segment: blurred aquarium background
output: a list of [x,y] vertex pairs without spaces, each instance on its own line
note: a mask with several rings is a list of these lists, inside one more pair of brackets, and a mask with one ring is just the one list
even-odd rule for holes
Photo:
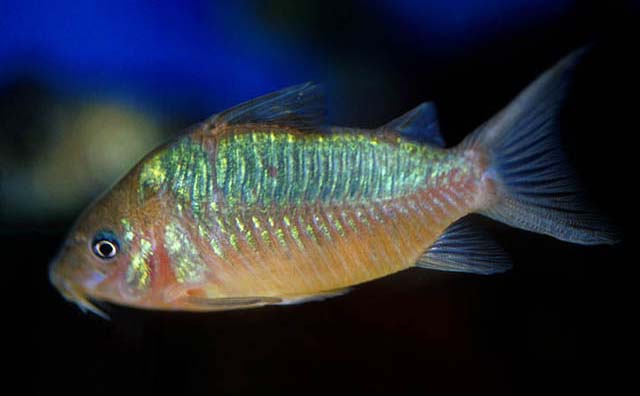
[[512,99],[525,85],[571,50],[590,43],[593,47],[576,73],[575,89],[563,113],[567,148],[594,201],[628,232],[633,202],[629,195],[631,147],[624,144],[637,132],[638,44],[638,3],[633,1],[524,0],[270,1],[4,1],[0,2],[0,233],[6,282],[16,289],[6,301],[5,321],[22,348],[10,364],[26,378],[24,394],[79,392],[95,395],[119,392],[194,394],[317,394],[338,391],[402,394],[547,394],[549,389],[575,393],[596,388],[611,394],[621,372],[604,377],[617,345],[624,289],[614,287],[630,268],[624,243],[614,247],[579,247],[487,222],[517,263],[512,272],[490,278],[412,270],[356,288],[351,294],[324,302],[205,315],[149,313],[113,307],[111,323],[85,314],[66,302],[48,285],[46,268],[77,214],[150,150],[188,126],[226,108],[280,88],[310,80],[326,83],[331,124],[374,128],[425,101],[436,101],[445,140],[452,146]]

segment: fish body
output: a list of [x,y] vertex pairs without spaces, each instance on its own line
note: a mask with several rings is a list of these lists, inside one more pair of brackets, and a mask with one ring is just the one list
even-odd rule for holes
[[[561,84],[574,59],[563,61],[520,95],[514,103],[456,147],[444,149],[432,105],[424,104],[384,126],[374,130],[321,126],[318,86],[306,84],[267,95],[214,116],[146,156],[132,171],[82,215],[50,271],[51,282],[69,299],[90,310],[101,313],[88,299],[152,309],[206,311],[300,302],[340,294],[353,285],[376,279],[416,265],[433,269],[489,274],[506,270],[511,264],[489,239],[471,229],[462,218],[475,211],[509,224],[579,243],[607,243],[615,240],[612,232],[578,203],[566,199],[575,192],[568,175],[556,164],[563,158],[555,151],[547,122],[554,111],[548,104],[549,91]],[[566,211],[568,201],[577,211]]]
[[[129,265],[128,287],[135,293],[150,290],[137,304],[155,306],[168,302],[167,309],[175,304],[175,298],[166,298],[167,293],[187,294],[210,298],[245,296],[279,297],[286,301],[345,288],[410,267],[451,223],[474,209],[481,192],[482,167],[472,159],[473,154],[445,150],[408,141],[396,134],[378,135],[368,131],[334,131],[330,134],[297,131],[258,125],[211,130],[206,125],[152,155],[129,179],[137,193],[133,198],[150,208],[143,210],[144,216],[159,219],[150,229],[138,223],[139,218],[121,219],[125,224],[131,221],[132,229],[146,229],[156,242],[144,266]],[[152,261],[163,276],[149,276]],[[132,243],[146,236],[133,231]]]

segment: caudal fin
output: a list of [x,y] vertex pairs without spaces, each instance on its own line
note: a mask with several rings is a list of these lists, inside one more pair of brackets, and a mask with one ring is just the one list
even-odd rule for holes
[[570,168],[562,151],[558,131],[557,118],[559,107],[565,97],[573,68],[585,50],[580,50],[569,55],[541,76],[528,87],[507,107],[462,142],[462,147],[483,150],[489,157],[490,165],[486,175],[494,181],[496,195],[488,207],[480,211],[484,215],[518,228],[549,235],[562,240],[586,245],[616,243],[618,235],[604,218],[597,215],[586,202],[583,192],[577,186],[574,172]]

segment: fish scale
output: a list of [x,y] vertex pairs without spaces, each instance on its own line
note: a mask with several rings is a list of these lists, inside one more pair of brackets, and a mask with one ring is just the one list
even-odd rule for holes
[[[220,217],[242,219],[231,235],[217,234],[214,228],[207,237],[212,240],[242,240],[242,244],[226,257],[235,257],[234,268],[251,267],[238,272],[233,283],[235,292],[244,287],[245,291],[258,289],[267,294],[309,294],[329,287],[337,288],[371,279],[406,268],[433,241],[424,236],[444,227],[433,228],[433,224],[452,222],[470,209],[463,206],[449,208],[442,222],[426,221],[433,229],[429,230],[405,206],[408,201],[425,199],[431,189],[439,189],[451,182],[442,175],[453,175],[459,165],[468,176],[460,188],[475,187],[475,175],[469,171],[470,166],[451,153],[444,155],[442,150],[406,150],[409,144],[400,139],[390,142],[381,142],[379,137],[372,134],[359,136],[334,134],[330,136],[288,133],[280,138],[277,131],[249,131],[236,129],[219,138],[217,154],[225,159],[216,161],[216,173],[220,178],[215,182],[223,198]],[[275,206],[280,207],[275,222],[281,224],[287,242],[270,245],[251,243],[246,236],[250,234],[255,241],[262,231],[249,218],[258,218]],[[340,149],[350,150],[344,142],[357,144],[370,149],[370,158],[377,161],[364,166],[360,158],[342,155]],[[245,181],[241,188],[266,192],[249,201],[235,190],[230,180],[238,180],[247,174],[259,175]],[[425,166],[424,179],[419,184],[411,172],[397,166],[412,166],[416,163],[426,163],[436,156],[443,158],[434,166]],[[316,194],[293,187],[286,189],[282,197],[268,195],[270,191],[277,191],[278,183],[317,186],[325,185],[324,194],[320,188]],[[405,240],[384,240],[389,227],[409,235]],[[355,228],[344,227],[335,212],[346,213],[355,223]],[[364,180],[357,187],[370,195],[350,193],[352,178]],[[273,162],[286,170],[274,178],[268,174]],[[399,161],[397,151],[411,152],[417,157],[407,161]],[[322,152],[322,145],[329,140],[340,142],[333,149]],[[219,255],[212,249],[208,266],[215,266]],[[381,180],[389,177],[400,179],[397,188]],[[322,159],[320,166],[310,168],[307,158]],[[269,240],[278,241],[277,231],[269,228]],[[366,220],[356,215],[358,211],[370,212]],[[281,281],[283,272],[288,274],[284,286]],[[335,161],[345,162],[343,166],[333,166]],[[341,183],[341,177],[347,174],[349,178]],[[279,285],[270,291],[266,285]],[[430,176],[434,178],[433,184],[426,181]],[[217,291],[224,289],[224,285],[218,285]],[[404,181],[399,175],[409,175]],[[367,191],[364,186],[376,186]],[[386,170],[375,173],[374,168]],[[421,211],[418,216],[429,216]],[[266,219],[258,223],[269,223]]]
[[[470,167],[461,157],[437,148],[422,147],[397,137],[392,140],[373,134],[334,133],[328,136],[273,130],[260,131],[237,128],[217,138],[207,134],[184,137],[149,162],[156,172],[145,172],[159,178],[154,161],[160,161],[165,170],[157,182],[141,177],[142,197],[161,182],[169,185],[175,198],[191,209],[191,218],[206,230],[205,235],[210,242],[210,251],[199,264],[175,258],[173,267],[178,279],[183,279],[186,273],[201,273],[223,271],[230,265],[233,269],[220,278],[234,287],[227,289],[221,283],[212,288],[217,292],[240,293],[259,292],[271,295],[277,292],[295,294],[313,293],[331,285],[338,288],[350,283],[357,283],[400,270],[413,263],[400,256],[410,250],[415,257],[433,241],[421,236],[420,242],[397,247],[390,241],[383,243],[377,242],[354,249],[354,245],[362,244],[354,230],[348,233],[332,212],[336,210],[348,213],[371,233],[381,227],[393,228],[397,232],[416,232],[407,213],[396,201],[408,196],[422,194],[428,189],[448,184],[441,175],[465,173],[471,178]],[[266,231],[272,235],[268,239],[280,240],[283,232],[286,242],[270,247],[256,242],[263,237],[249,218],[258,218],[273,205],[280,207],[277,222],[283,227]],[[208,138],[217,150],[215,159],[203,151]],[[215,197],[220,197],[217,213],[204,210]],[[439,214],[448,217],[465,212],[463,208],[450,209]],[[180,158],[180,167],[173,168],[172,160]],[[357,216],[358,211],[369,212],[365,219]],[[211,221],[210,216],[218,216],[218,221]],[[296,218],[298,211],[308,212]],[[192,176],[196,168],[200,176]],[[219,260],[226,261],[226,266],[220,265]],[[214,180],[206,176],[216,174]],[[397,169],[402,164],[407,169]],[[363,155],[348,155],[355,152]]]
[[[215,165],[218,187],[231,206],[236,203],[251,205],[257,203],[268,207],[272,202],[281,205],[303,202],[328,202],[349,200],[354,201],[358,195],[363,200],[387,199],[414,192],[423,187],[430,177],[436,177],[447,168],[465,165],[460,161],[455,165],[457,158],[439,149],[420,146],[397,138],[395,142],[387,142],[372,134],[366,135],[339,134],[313,136],[274,131],[261,132],[241,130],[228,131],[217,143],[218,154]],[[362,156],[349,155],[355,152],[363,152]],[[268,138],[255,138],[265,134]]]
[[453,148],[445,149],[433,103],[424,103],[375,130],[323,126],[323,99],[321,87],[311,84],[295,86],[246,102],[216,115],[150,153],[81,216],[48,273],[53,284],[67,298],[87,310],[105,316],[89,299],[103,300],[141,308],[201,311],[222,310],[302,302],[339,294],[348,287],[414,266],[435,270],[490,274],[507,270],[512,263],[497,245],[462,217],[475,212],[513,226],[581,244],[615,243],[619,234],[590,210],[563,159],[555,119],[579,52],[564,59],[524,90],[512,103]]

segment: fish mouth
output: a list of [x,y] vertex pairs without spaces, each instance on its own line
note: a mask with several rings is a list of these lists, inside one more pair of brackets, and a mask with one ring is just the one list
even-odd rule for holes
[[108,315],[89,300],[84,292],[78,288],[76,288],[59,275],[55,268],[55,265],[51,265],[49,271],[49,278],[54,287],[59,291],[66,300],[75,304],[79,307],[81,311],[85,313],[88,311],[106,320],[110,319]]

